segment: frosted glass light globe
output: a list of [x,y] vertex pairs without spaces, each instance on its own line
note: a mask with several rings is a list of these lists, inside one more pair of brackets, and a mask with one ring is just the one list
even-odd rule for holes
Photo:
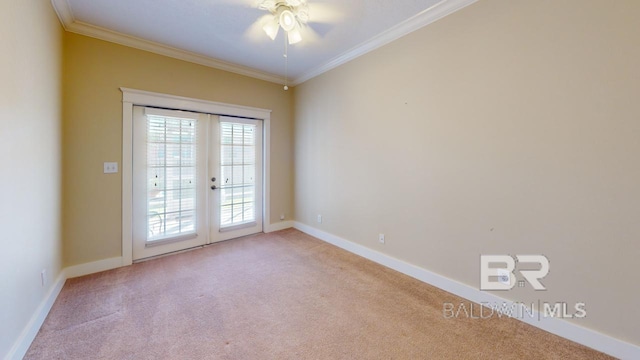
[[293,13],[289,10],[283,10],[280,16],[280,24],[283,29],[288,32],[289,31],[293,29],[295,25],[295,17]]

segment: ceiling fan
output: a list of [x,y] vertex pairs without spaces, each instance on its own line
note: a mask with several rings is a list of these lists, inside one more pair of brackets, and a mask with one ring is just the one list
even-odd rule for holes
[[311,3],[306,0],[253,0],[253,8],[268,12],[253,23],[245,34],[255,41],[261,41],[265,33],[270,40],[275,40],[282,28],[286,36],[284,52],[285,67],[284,90],[288,90],[288,54],[287,45],[299,44],[304,38],[304,42],[312,42],[323,37],[313,27],[319,29],[321,34],[326,32],[330,28],[321,25],[335,23],[341,19],[342,15],[330,6],[326,6],[321,0],[315,0]]
[[266,34],[271,40],[275,40],[281,27],[290,45],[302,42],[311,42],[321,39],[331,28],[330,24],[339,22],[344,15],[334,7],[328,4],[326,0],[254,0],[251,7],[268,13],[256,20],[246,33],[252,40],[259,41]]
[[287,34],[289,44],[299,43],[302,39],[301,29],[309,20],[309,7],[306,0],[264,0],[259,3],[258,8],[270,12],[272,16],[263,27],[266,34],[274,41],[281,27]]

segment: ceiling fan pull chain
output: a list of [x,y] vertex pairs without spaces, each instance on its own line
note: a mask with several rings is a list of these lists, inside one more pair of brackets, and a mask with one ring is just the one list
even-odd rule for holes
[[285,48],[284,56],[285,60],[285,79],[284,90],[287,91],[288,89],[288,43],[286,35],[284,38]]

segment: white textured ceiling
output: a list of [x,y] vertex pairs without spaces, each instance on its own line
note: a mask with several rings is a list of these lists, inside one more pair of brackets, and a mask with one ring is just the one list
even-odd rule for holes
[[[202,63],[204,59],[211,59],[210,65],[273,81],[281,81],[285,74],[283,53],[285,42],[282,30],[275,40],[270,40],[255,22],[268,13],[257,9],[258,0],[51,0],[67,30],[134,46],[138,44],[150,46],[152,51],[162,52],[162,45],[168,47],[170,56],[184,52],[195,57]],[[476,0],[309,0],[310,12],[309,25],[315,36],[307,31],[301,43],[289,46],[288,78],[294,83],[305,80],[450,13]]]

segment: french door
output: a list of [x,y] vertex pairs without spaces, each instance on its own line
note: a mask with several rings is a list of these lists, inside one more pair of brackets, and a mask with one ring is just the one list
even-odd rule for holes
[[211,206],[210,227],[210,238],[212,242],[226,240],[255,233],[262,232],[262,121],[220,116],[212,120],[210,149],[209,168],[215,170],[211,172],[210,181],[210,202]]
[[255,233],[262,231],[262,121],[243,119],[184,111],[170,110],[133,106],[133,261]]

